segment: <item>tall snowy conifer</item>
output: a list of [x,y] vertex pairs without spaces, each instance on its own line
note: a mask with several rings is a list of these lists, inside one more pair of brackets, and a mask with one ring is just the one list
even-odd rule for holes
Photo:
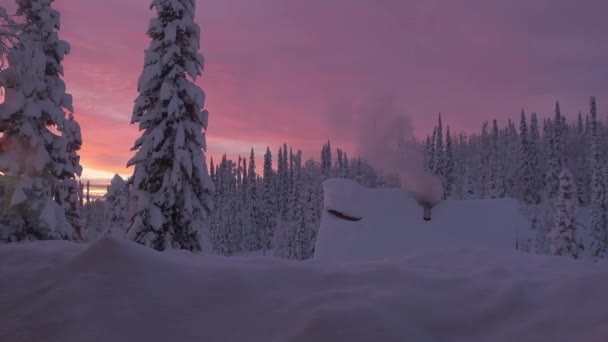
[[559,177],[562,166],[561,164],[562,158],[562,121],[559,103],[557,101],[555,108],[555,116],[550,126],[549,135],[550,133],[547,158],[547,170],[545,182],[546,186],[547,196],[550,198],[554,198],[557,196],[559,187]]
[[555,255],[566,255],[574,258],[578,258],[583,250],[583,246],[577,236],[577,227],[575,213],[576,190],[574,188],[574,180],[572,175],[567,169],[563,169],[559,176],[560,180],[558,197],[555,206],[556,215],[554,228],[550,234],[551,246],[551,252]]
[[510,197],[516,198],[520,195],[517,191],[517,175],[519,164],[519,146],[520,144],[518,139],[517,130],[513,121],[509,120],[507,125],[505,138],[506,144],[505,159],[506,163],[505,168],[505,182],[506,194]]
[[210,176],[211,180],[215,183],[216,182],[215,173],[215,167],[214,162],[212,157],[211,156],[210,163]]
[[254,151],[251,147],[247,177],[247,196],[246,207],[249,218],[249,226],[247,231],[243,238],[246,250],[253,251],[261,249],[260,219],[260,215],[256,182],[257,181]]
[[62,131],[65,138],[65,149],[68,159],[67,167],[61,176],[56,195],[56,201],[64,208],[68,222],[71,224],[75,232],[75,239],[84,239],[85,237],[82,214],[82,207],[79,200],[79,186],[75,176],[81,176],[82,170],[78,153],[82,145],[82,139],[80,126],[74,118],[73,114],[69,112],[68,120],[65,121]]
[[349,178],[350,176],[350,169],[348,156],[346,152],[344,152],[343,155],[343,162],[342,177],[345,178]]
[[606,173],[604,171],[604,165],[602,165],[599,134],[599,127],[595,97],[591,97],[590,102],[590,152],[589,161],[592,175],[591,184],[591,206],[592,212],[591,235],[592,239],[591,246],[591,253],[594,257],[599,258],[605,257],[608,253],[608,217],[607,213],[608,209]]
[[435,139],[435,149],[434,174],[438,176],[443,178],[444,174],[444,151],[443,140],[442,125],[442,121],[441,112],[438,115],[438,121]]
[[538,123],[537,114],[532,112],[530,122],[530,127],[528,145],[528,153],[527,158],[529,165],[530,175],[531,173],[528,193],[530,194],[531,204],[539,204],[542,198],[541,194],[543,186],[543,181],[541,165],[539,160],[540,156],[540,151],[539,147],[540,141],[540,131]]
[[105,196],[105,216],[106,230],[119,236],[124,236],[126,233],[128,218],[129,196],[127,184],[119,175],[115,175],[113,178]]
[[455,179],[455,171],[456,171],[454,158],[453,151],[453,146],[452,139],[449,126],[447,126],[446,136],[445,159],[445,165],[443,183],[443,187],[444,191],[443,196],[445,198],[449,198],[453,194]]
[[580,111],[577,118],[576,133],[577,138],[576,145],[577,151],[581,151],[576,158],[576,168],[575,172],[576,176],[576,181],[577,197],[579,205],[586,206],[589,201],[589,193],[590,179],[589,175],[587,154],[582,151],[586,151],[587,145],[587,140],[584,120]]
[[[5,100],[0,112],[0,122],[3,132],[0,144],[10,147],[0,152],[0,172],[8,176],[17,177],[12,197],[9,204],[11,208],[10,223],[0,231],[0,240],[49,239],[72,239],[76,233],[66,218],[65,210],[53,200],[58,198],[57,193],[61,180],[74,175],[74,170],[71,166],[65,127],[65,112],[73,112],[71,95],[67,93],[65,84],[62,79],[63,71],[62,61],[70,49],[69,44],[58,37],[60,13],[51,7],[52,0],[17,0],[17,14],[22,16],[24,21],[18,40],[8,51],[8,67],[0,72],[0,85],[5,88]],[[58,135],[48,129],[53,127],[62,134]]]
[[480,180],[480,192],[481,198],[486,198],[490,195],[491,179],[490,181],[491,175],[492,149],[492,137],[489,131],[489,122],[485,121],[482,125],[482,130],[480,139],[481,147],[480,145],[481,155],[481,163],[479,172],[481,173]]
[[276,209],[274,191],[274,176],[272,168],[272,155],[270,150],[268,147],[264,156],[263,181],[263,185],[261,205],[261,218],[260,223],[261,247],[265,255],[266,249],[270,248],[270,243],[274,234]]
[[489,195],[492,198],[501,198],[505,196],[504,170],[503,157],[500,144],[498,124],[496,120],[493,120],[492,137],[490,161]]
[[343,152],[342,150],[338,148],[337,151],[337,158],[336,169],[338,172],[337,176],[339,177],[343,176],[341,174],[341,172],[343,169]]
[[280,200],[282,203],[281,211],[280,213],[283,220],[288,220],[289,204],[289,195],[291,187],[290,178],[290,164],[287,150],[287,146],[284,142],[283,149],[283,155],[282,159],[283,167],[283,173],[280,180]]
[[519,182],[523,201],[528,204],[535,204],[541,201],[533,188],[534,176],[533,178],[530,162],[531,158],[530,141],[530,137],[529,133],[525,113],[522,109],[520,123],[520,148],[521,150],[520,155]]
[[142,136],[134,143],[135,156],[128,162],[128,166],[135,166],[133,178],[133,190],[138,200],[127,235],[136,242],[161,250],[171,248],[199,251],[208,229],[208,215],[212,208],[213,184],[209,176],[205,158],[206,144],[204,131],[207,127],[208,112],[203,109],[206,94],[193,82],[202,73],[204,58],[199,52],[200,28],[194,21],[195,0],[153,0],[151,6],[158,15],[150,21],[147,33],[152,40],[145,54],[144,69],[139,79],[138,88],[139,95],[136,99],[131,122],[138,123]]
[[277,175],[274,181],[274,187],[275,187],[274,191],[275,197],[277,200],[275,201],[277,213],[281,214],[283,211],[283,207],[285,204],[282,197],[283,177],[285,171],[283,167],[283,158],[282,147],[279,147],[277,159]]
[[473,172],[469,166],[465,166],[463,173],[462,185],[463,189],[463,199],[468,200],[477,198],[475,196],[475,188],[473,176]]
[[86,204],[89,204],[91,202],[90,195],[90,182],[91,181],[87,180],[86,185],[86,194],[85,196],[86,200]]

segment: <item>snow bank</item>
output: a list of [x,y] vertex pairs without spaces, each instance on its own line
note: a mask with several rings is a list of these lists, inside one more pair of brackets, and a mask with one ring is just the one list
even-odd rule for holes
[[[427,222],[423,220],[423,209],[411,194],[399,189],[373,189],[363,188],[353,181],[342,179],[330,179],[324,183],[324,199],[325,207],[316,244],[315,258],[326,260],[362,261],[405,256],[432,250],[451,250],[471,247],[476,248],[495,248],[507,250],[516,250],[517,237],[529,231],[530,223],[521,212],[519,203],[512,199],[476,200],[459,201],[451,200],[439,202],[432,210],[432,220]],[[326,212],[331,209],[363,219],[357,222],[345,221]]]
[[224,258],[183,253],[162,253],[112,237],[105,237],[88,246],[55,241],[0,246],[0,334],[2,341],[21,342],[39,341],[58,342],[109,341],[244,341],[248,342],[289,341],[418,341],[605,341],[608,336],[608,296],[608,270],[605,264],[595,264],[563,258],[490,251],[462,250],[458,252],[437,252],[384,262],[353,264],[335,264],[316,261],[292,262],[271,258]]

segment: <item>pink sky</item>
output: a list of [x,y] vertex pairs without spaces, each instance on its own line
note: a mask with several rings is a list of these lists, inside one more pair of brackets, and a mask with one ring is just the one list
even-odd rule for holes
[[[477,130],[483,120],[516,118],[521,108],[544,115],[552,111],[554,100],[559,99],[567,116],[586,110],[589,94],[598,96],[600,111],[608,89],[608,46],[606,42],[608,2],[604,0],[484,0],[307,0],[198,0],[197,21],[202,27],[202,49],[207,64],[199,83],[207,94],[206,108],[210,111],[210,126],[208,132],[208,156],[247,154],[252,145],[260,157],[269,145],[274,154],[283,141],[312,154],[317,155],[323,142],[331,138],[335,145],[353,146],[352,138],[338,130],[370,95],[393,96],[404,115],[411,117],[417,136],[423,136],[431,129],[439,111],[455,131]],[[54,6],[62,12],[61,37],[71,44],[72,52],[65,60],[65,78],[69,92],[74,96],[76,116],[82,127],[84,144],[81,154],[85,178],[108,178],[115,172],[126,176],[132,172],[124,166],[133,153],[128,150],[139,135],[136,127],[129,124],[133,100],[136,96],[136,82],[142,68],[144,51],[149,41],[145,33],[150,16],[149,0],[56,0]]]

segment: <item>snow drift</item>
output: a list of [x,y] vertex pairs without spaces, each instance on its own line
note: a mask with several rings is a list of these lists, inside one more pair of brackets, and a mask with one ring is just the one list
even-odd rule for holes
[[438,252],[390,261],[342,265],[314,261],[292,262],[271,258],[225,258],[181,252],[159,252],[113,237],[105,237],[88,246],[56,241],[0,245],[0,335],[3,341],[19,342],[42,341],[54,342],[113,341],[264,341],[494,341],[605,341],[608,336],[608,300],[605,290],[608,286],[608,272],[606,265],[555,257],[546,257],[507,252],[464,250],[457,252]]
[[[452,250],[466,247],[481,248],[496,248],[506,250],[516,250],[518,237],[528,234],[530,224],[528,220],[521,212],[519,203],[512,199],[476,200],[459,201],[453,200],[441,201],[432,210],[432,220],[427,222],[423,220],[423,209],[417,202],[416,195],[399,189],[371,189],[362,187],[349,179],[329,179],[324,184],[324,210],[316,243],[315,258],[326,260],[357,261],[368,261],[385,258],[405,256],[432,250]],[[327,212],[333,210],[355,217],[362,217],[360,221],[352,222],[341,219]]]

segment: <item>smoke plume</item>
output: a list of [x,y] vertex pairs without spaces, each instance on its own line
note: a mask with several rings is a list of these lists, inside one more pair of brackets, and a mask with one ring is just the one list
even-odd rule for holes
[[357,147],[356,145],[358,155],[379,170],[384,175],[398,177],[401,187],[415,194],[418,200],[431,203],[437,203],[441,197],[441,184],[439,179],[426,171],[424,165],[424,156],[421,144],[416,141],[412,122],[403,109],[399,108],[393,96],[384,95],[371,97],[361,105],[356,117]]

